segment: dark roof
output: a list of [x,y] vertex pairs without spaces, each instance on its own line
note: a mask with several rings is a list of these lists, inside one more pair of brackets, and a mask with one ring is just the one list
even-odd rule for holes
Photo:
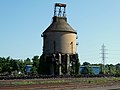
[[77,35],[77,33],[67,22],[67,18],[65,17],[55,17],[57,16],[53,17],[53,21],[52,24],[42,33],[44,34],[48,32],[67,32],[76,33]]

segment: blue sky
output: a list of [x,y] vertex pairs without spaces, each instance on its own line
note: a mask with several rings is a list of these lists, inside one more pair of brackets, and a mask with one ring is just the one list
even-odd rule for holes
[[91,63],[100,63],[102,62],[101,55],[101,51],[100,50],[103,43],[105,44],[107,50],[106,51],[106,63],[111,64],[109,63],[115,64],[120,62],[120,39],[119,41],[120,35],[120,0],[0,0],[0,56],[3,57],[11,56],[12,58],[21,59],[26,59],[27,57],[31,58],[35,55],[41,55],[42,53],[42,42],[41,34],[50,24],[51,23],[54,9],[54,3],[57,2],[65,3],[67,4],[67,8],[66,15],[67,13],[68,22],[78,33],[78,38],[77,42],[79,42],[79,44],[77,48],[77,52],[79,53],[80,62],[82,63],[86,61],[90,62]]

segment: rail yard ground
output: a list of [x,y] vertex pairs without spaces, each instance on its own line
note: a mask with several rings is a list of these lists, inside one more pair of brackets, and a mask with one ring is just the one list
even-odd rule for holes
[[103,78],[56,78],[40,79],[26,79],[22,80],[24,79],[8,80],[0,80],[0,90],[120,90],[120,78],[112,77],[103,77],[105,78],[101,77]]

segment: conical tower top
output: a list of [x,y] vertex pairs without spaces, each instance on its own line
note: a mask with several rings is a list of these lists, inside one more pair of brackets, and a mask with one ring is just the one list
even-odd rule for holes
[[55,4],[54,13],[53,20],[51,24],[43,33],[43,35],[44,35],[49,32],[66,32],[78,34],[77,33],[67,22],[66,13],[65,11],[66,9],[66,4],[56,3]]

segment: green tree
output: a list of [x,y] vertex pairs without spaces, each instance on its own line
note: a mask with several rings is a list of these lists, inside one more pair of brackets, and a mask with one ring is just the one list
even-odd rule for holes
[[32,58],[33,62],[33,67],[32,72],[34,72],[38,73],[39,69],[39,60],[40,60],[39,56],[35,56]]
[[119,63],[115,65],[116,69],[116,74],[120,74],[120,63]]
[[10,74],[11,74],[12,70],[12,68],[9,63],[5,63],[7,64],[4,64],[2,69],[2,73],[7,72]]
[[36,74],[37,72],[38,74],[37,69],[35,66],[32,66],[31,72]]
[[10,62],[10,66],[12,67],[12,71],[18,71],[18,67],[17,60],[15,60],[11,59]]
[[18,63],[19,71],[23,73],[23,75],[25,71],[25,67],[26,65],[23,60],[18,60],[20,61],[16,63]]
[[26,58],[28,59],[24,60],[24,64],[27,65],[31,65],[32,63],[30,59],[31,58]]
[[105,74],[115,74],[116,73],[116,69],[114,65],[110,64],[106,64],[108,65],[105,65]]
[[90,66],[90,63],[89,62],[85,62],[84,61],[83,66]]

